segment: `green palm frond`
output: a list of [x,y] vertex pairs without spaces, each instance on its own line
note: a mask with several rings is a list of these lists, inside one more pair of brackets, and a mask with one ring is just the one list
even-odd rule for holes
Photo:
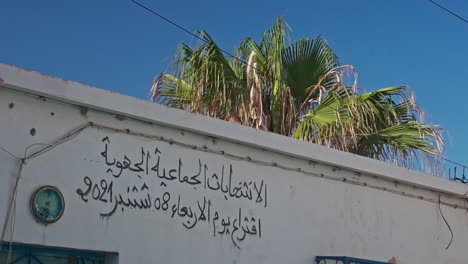
[[385,145],[391,145],[403,151],[409,151],[412,149],[417,149],[430,154],[437,155],[437,150],[436,143],[429,140],[434,137],[438,129],[439,128],[413,121],[409,121],[403,123],[397,124],[370,134],[362,136],[356,154],[377,158],[378,158],[384,154],[379,152],[374,151]]
[[180,107],[193,112],[202,113],[214,117],[223,118],[232,113],[246,112],[241,103],[246,102],[248,92],[242,71],[239,69],[239,65],[228,60],[215,42],[207,33],[203,31],[199,33],[200,38],[204,39],[196,49],[183,45],[179,48],[175,66],[175,75],[170,75],[166,74],[162,75],[158,83],[159,89],[154,89],[158,93],[153,92],[154,100],[160,100],[167,104]]
[[[285,72],[288,85],[290,86],[297,103],[299,104],[306,100],[308,89],[312,86],[318,84],[321,78],[334,68],[338,67],[340,65],[338,57],[321,37],[314,40],[309,38],[297,41],[289,46],[285,51],[284,59],[285,65]],[[325,79],[323,86],[328,90],[334,87],[334,78],[329,77],[326,81]],[[311,95],[314,99],[317,95],[318,91]]]
[[442,142],[441,131],[439,127],[432,125],[424,124],[414,121],[408,121],[375,132],[361,137],[358,147],[355,151],[356,154],[393,163],[401,166],[413,168],[418,168],[432,174],[440,174],[441,172],[439,155],[442,150]]
[[418,157],[425,157],[426,162],[428,171],[436,171],[431,166],[435,161],[427,162],[429,160],[437,160],[443,150],[443,142],[440,129],[436,126],[429,125],[419,121],[421,112],[411,97],[407,97],[407,88],[402,86],[379,89],[372,92],[361,94],[356,94],[343,90],[331,91],[320,105],[303,116],[302,120],[298,125],[293,137],[321,144],[326,146],[393,163],[403,166],[415,166],[412,162]]

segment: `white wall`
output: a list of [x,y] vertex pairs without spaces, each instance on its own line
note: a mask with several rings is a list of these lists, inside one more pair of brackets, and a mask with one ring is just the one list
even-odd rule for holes
[[[441,179],[344,153],[215,120],[163,108],[118,95],[109,95],[114,101],[89,95],[72,88],[99,93],[99,90],[0,65],[0,77],[6,81],[0,85],[0,146],[20,157],[31,143],[52,143],[75,128],[89,122],[129,132],[108,131],[94,126],[85,128],[72,139],[35,158],[26,161],[19,183],[16,205],[16,218],[13,238],[15,242],[118,253],[119,263],[313,263],[315,255],[344,255],[385,261],[395,256],[400,263],[468,263],[464,250],[468,244],[468,218],[463,195],[467,187]],[[29,199],[34,190],[43,185],[55,185],[63,192],[66,205],[62,220],[47,226],[36,222],[30,212]],[[0,228],[4,220],[18,161],[0,150]],[[120,176],[115,176],[120,170],[112,160],[123,162],[125,154],[135,170],[123,169]],[[128,205],[128,199],[148,199],[148,209]],[[170,196],[167,210],[155,209],[155,200]],[[445,250],[452,236],[439,211],[439,196],[442,202],[441,209],[454,233],[453,243]],[[176,179],[162,179],[153,168],[159,157],[160,173],[165,169],[167,178],[170,172]],[[85,177],[93,183],[90,193],[82,198],[78,190],[87,191]],[[117,118],[111,109],[130,109]],[[310,148],[313,158],[305,159],[302,148]],[[93,187],[96,195],[104,189],[108,191],[103,196],[93,200]],[[144,152],[141,172],[134,164],[142,159],[142,148]],[[217,190],[224,168],[223,190]],[[106,101],[106,107],[93,104],[93,100]],[[92,106],[86,111],[81,111],[77,105]],[[112,185],[112,191],[99,185],[104,181],[107,186]],[[104,217],[99,214],[111,212],[115,206],[115,213]],[[107,143],[108,165],[103,155]],[[37,145],[29,149],[28,154],[42,147]],[[205,203],[205,221],[200,213]],[[231,187],[229,192],[229,176],[232,165]],[[172,116],[176,127],[168,126]],[[183,165],[179,179],[179,159]],[[36,134],[31,137],[30,128],[35,128]],[[22,83],[28,77],[35,82]],[[151,123],[149,115],[154,115],[156,120]],[[56,91],[65,93],[58,99]],[[253,143],[250,135],[260,139]],[[185,120],[187,129],[180,129]],[[80,92],[80,101],[75,97]],[[38,98],[39,93],[47,98]]]

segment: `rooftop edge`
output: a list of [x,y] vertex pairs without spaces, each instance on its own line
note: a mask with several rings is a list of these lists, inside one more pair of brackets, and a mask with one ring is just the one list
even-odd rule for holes
[[[468,185],[452,182],[443,178],[426,174],[384,162],[298,140],[288,137],[264,131],[258,131],[252,128],[197,114],[190,113],[182,110],[167,107],[148,101],[70,81],[5,64],[0,63],[0,88],[7,88],[60,101],[71,104],[98,110],[164,126],[180,129],[247,145],[294,157],[384,178],[388,180],[428,189],[460,197],[468,197]],[[366,163],[365,169],[357,164]],[[216,132],[208,128],[217,127]],[[275,142],[274,146],[270,142]]]

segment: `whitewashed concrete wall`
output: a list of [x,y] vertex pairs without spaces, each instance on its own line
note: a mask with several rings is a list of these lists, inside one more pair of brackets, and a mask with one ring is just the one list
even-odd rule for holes
[[[466,186],[372,160],[240,126],[163,107],[140,100],[0,64],[0,146],[17,156],[23,157],[27,147],[33,144],[51,144],[78,128],[84,128],[44,153],[26,161],[18,184],[13,238],[13,242],[117,253],[112,263],[313,263],[316,255],[343,255],[385,261],[395,256],[399,263],[467,263],[468,221],[466,202]],[[56,223],[45,226],[35,221],[29,210],[29,200],[34,190],[43,185],[54,185],[63,192],[66,204],[64,216]],[[19,161],[0,150],[0,227],[3,227]],[[34,145],[27,150],[26,156],[45,146]],[[453,240],[447,250],[452,237],[440,210],[453,231]]]

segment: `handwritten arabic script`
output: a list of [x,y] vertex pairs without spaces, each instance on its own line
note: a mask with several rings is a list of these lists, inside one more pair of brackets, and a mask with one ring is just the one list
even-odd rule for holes
[[[135,210],[144,210],[159,213],[180,222],[184,228],[189,229],[205,224],[213,236],[228,236],[236,247],[240,249],[240,243],[249,237],[262,238],[262,219],[254,216],[251,210],[240,207],[228,214],[224,214],[217,208],[233,208],[222,204],[234,200],[240,200],[244,204],[248,203],[257,208],[264,208],[268,207],[267,190],[267,184],[262,180],[238,180],[235,175],[233,164],[220,165],[216,168],[212,168],[200,158],[188,161],[180,157],[175,158],[165,157],[163,151],[157,147],[151,150],[140,147],[138,153],[116,154],[111,154],[111,141],[110,137],[103,137],[103,149],[99,156],[105,166],[105,172],[102,177],[90,176],[84,176],[82,185],[76,189],[76,193],[82,202],[87,203],[91,201],[103,204],[103,209],[99,214],[103,217],[110,217],[119,212],[123,213]],[[192,192],[197,192],[199,198],[195,199],[184,191],[181,191],[181,186]],[[191,168],[186,168],[185,163],[192,164]],[[170,188],[176,186],[180,188]]]

